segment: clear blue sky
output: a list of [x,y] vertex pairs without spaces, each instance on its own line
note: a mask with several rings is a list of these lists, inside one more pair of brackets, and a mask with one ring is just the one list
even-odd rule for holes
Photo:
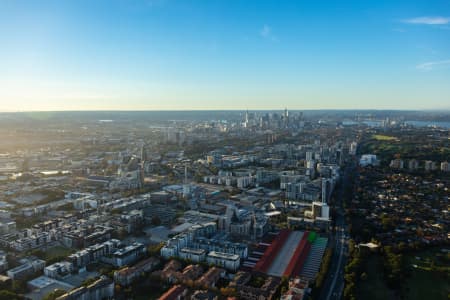
[[286,107],[293,109],[365,109],[450,109],[450,1],[418,0],[397,1],[391,0],[367,1],[302,1],[172,0],[44,1],[0,0],[0,111],[34,110],[147,109],[280,109]]

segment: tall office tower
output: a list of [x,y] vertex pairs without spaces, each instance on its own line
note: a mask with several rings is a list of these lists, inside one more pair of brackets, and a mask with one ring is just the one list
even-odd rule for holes
[[283,117],[283,121],[284,125],[285,128],[289,127],[289,113],[286,107],[284,113]]
[[311,151],[307,151],[306,154],[306,161],[311,161],[313,158],[313,152]]
[[249,114],[248,110],[246,110],[244,119],[243,126],[244,128],[248,128],[249,126]]
[[326,178],[322,178],[322,203],[326,204],[327,203],[328,185],[328,180]]

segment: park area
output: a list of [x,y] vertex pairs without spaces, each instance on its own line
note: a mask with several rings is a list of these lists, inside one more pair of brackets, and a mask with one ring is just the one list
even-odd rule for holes
[[357,291],[357,299],[374,300],[381,299],[388,300],[392,300],[396,299],[394,291],[389,288],[384,280],[383,267],[383,262],[382,257],[376,255],[368,259],[366,268],[367,272],[367,277],[360,281]]
[[442,300],[447,299],[450,294],[450,254],[442,252],[440,248],[435,249],[425,250],[404,255],[404,263],[406,267],[407,273],[401,285],[401,290],[394,290],[389,288],[384,277],[383,262],[383,258],[378,255],[371,256],[367,261],[366,270],[367,270],[366,277],[359,282],[357,292],[357,299],[373,300],[378,299],[390,300],[398,299],[401,293],[401,298],[413,300],[425,299]]
[[398,141],[398,138],[391,136],[383,135],[379,134],[375,134],[374,136],[373,134],[373,138],[380,141]]
[[450,255],[439,250],[438,248],[408,255],[405,256],[406,263],[411,267],[411,273],[406,282],[403,292],[405,299],[417,300],[422,299],[447,299],[450,294]]

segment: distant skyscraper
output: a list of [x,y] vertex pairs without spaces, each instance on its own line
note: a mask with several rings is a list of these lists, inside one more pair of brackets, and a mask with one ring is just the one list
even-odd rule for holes
[[249,126],[249,114],[248,110],[246,110],[245,114],[244,123],[243,121],[243,126],[244,128],[248,128]]
[[285,108],[284,115],[283,114],[283,119],[284,127],[287,128],[289,127],[289,113],[287,109],[288,108]]
[[313,152],[309,151],[307,151],[306,154],[306,161],[311,161],[313,158]]

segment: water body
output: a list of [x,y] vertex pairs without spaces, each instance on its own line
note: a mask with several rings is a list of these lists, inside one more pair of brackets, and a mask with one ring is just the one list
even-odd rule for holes
[[370,127],[380,127],[383,125],[383,121],[369,121],[371,120],[356,122],[357,121],[345,120],[342,123],[342,125],[347,126],[351,126],[364,124]]
[[342,125],[347,126],[353,126],[358,124],[359,123],[354,121],[348,120],[344,120],[343,122],[342,120]]
[[361,122],[368,126],[371,127],[381,127],[383,126],[383,122],[381,121],[365,121]]
[[405,124],[417,127],[438,127],[443,128],[450,129],[450,122],[438,121],[405,121]]
[[[416,121],[412,120],[410,121],[405,121],[404,123],[411,126],[418,127],[437,127],[441,128],[450,129],[450,122],[442,121]],[[364,121],[358,122],[347,120],[346,120],[341,123],[345,126],[351,126],[360,124],[364,124],[370,127],[382,127],[383,125],[383,121]]]

